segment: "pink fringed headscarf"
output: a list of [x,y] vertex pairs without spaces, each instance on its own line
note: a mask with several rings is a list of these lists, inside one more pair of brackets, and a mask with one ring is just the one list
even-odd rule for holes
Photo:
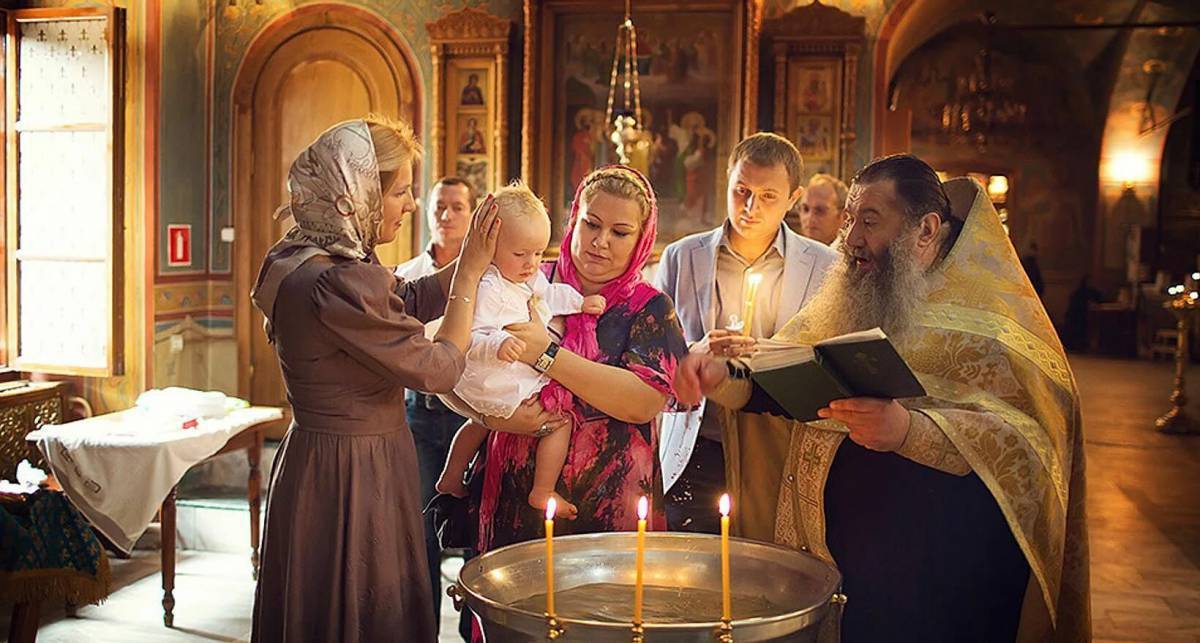
[[[606,299],[606,311],[616,306],[627,306],[631,315],[640,311],[660,292],[642,278],[641,271],[651,256],[656,238],[658,211],[653,191],[645,177],[633,169],[623,166],[607,166],[591,173],[578,186],[556,264],[542,266],[548,278],[556,276],[562,282],[579,289],[581,282],[571,256],[571,245],[585,189],[596,180],[605,177],[613,177],[633,182],[643,190],[649,203],[649,213],[642,226],[640,237],[625,272],[602,287],[600,294]],[[484,552],[492,547],[496,530],[519,529],[520,517],[514,517],[516,523],[497,525],[496,513],[503,479],[510,467],[522,467],[532,458],[537,440],[532,437],[494,431],[489,439],[483,485],[479,508],[479,531],[478,548]],[[603,357],[596,338],[598,315],[581,314],[568,315],[562,347],[596,362]],[[571,392],[553,380],[540,391],[540,399],[545,409],[568,414],[577,428],[583,424]],[[673,382],[675,358],[668,355],[664,373],[656,373],[648,366],[632,363],[625,366],[632,371],[653,380]],[[657,458],[657,453],[652,448],[650,457]]]
[[[543,266],[548,277],[555,276],[562,282],[580,290],[581,284],[571,253],[572,242],[585,190],[597,180],[611,177],[635,182],[645,194],[649,205],[649,212],[642,226],[640,237],[625,271],[602,288],[599,294],[606,299],[606,311],[619,304],[627,305],[631,314],[638,312],[659,292],[642,277],[642,270],[651,257],[656,238],[658,213],[656,197],[648,181],[638,170],[622,165],[609,165],[593,171],[578,185],[556,263]],[[596,336],[598,315],[579,313],[567,317],[562,347],[595,362],[601,355]],[[572,393],[559,383],[552,381],[539,393],[545,410],[569,413],[576,422],[580,420],[574,407]]]

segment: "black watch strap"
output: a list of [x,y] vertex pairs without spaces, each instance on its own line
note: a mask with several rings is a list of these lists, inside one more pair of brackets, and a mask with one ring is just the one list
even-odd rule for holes
[[532,366],[538,373],[543,373],[550,368],[554,361],[560,348],[558,343],[551,341],[543,353],[535,362]]

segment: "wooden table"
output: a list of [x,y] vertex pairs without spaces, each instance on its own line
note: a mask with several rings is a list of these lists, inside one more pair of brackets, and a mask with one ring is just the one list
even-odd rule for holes
[[[257,580],[259,563],[261,496],[262,480],[260,466],[266,430],[279,421],[271,420],[249,426],[233,437],[215,454],[204,462],[225,454],[246,450],[249,467],[247,494],[250,516],[251,572],[253,578]],[[173,627],[173,621],[176,551],[176,511],[177,487],[172,487],[161,506],[161,551],[164,624],[168,627]]]
[[[256,580],[259,562],[262,475],[260,468],[265,435],[268,430],[282,420],[272,418],[248,425],[230,438],[221,449],[198,464],[209,461],[218,456],[245,450],[249,465],[247,492],[250,514],[251,572]],[[168,492],[160,508],[162,583],[163,593],[162,604],[164,612],[163,619],[165,626],[173,628],[173,621],[176,554],[176,513],[177,485]],[[27,444],[32,451],[37,452],[36,442],[31,441]],[[103,533],[93,530],[104,540]]]

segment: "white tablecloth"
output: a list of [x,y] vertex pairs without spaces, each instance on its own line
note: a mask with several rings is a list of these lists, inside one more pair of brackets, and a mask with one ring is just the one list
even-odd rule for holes
[[121,551],[128,553],[149,524],[166,496],[190,467],[215,454],[233,437],[252,425],[283,418],[279,408],[250,407],[230,411],[225,417],[200,419],[194,428],[182,429],[183,420],[180,416],[137,408],[60,425],[47,426],[28,435],[28,439],[35,441],[56,478],[75,507]]

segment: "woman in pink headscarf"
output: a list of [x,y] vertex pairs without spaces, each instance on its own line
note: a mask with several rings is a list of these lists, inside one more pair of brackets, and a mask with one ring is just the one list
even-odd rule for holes
[[[624,166],[609,166],[590,173],[578,187],[558,260],[543,267],[550,281],[569,284],[585,295],[602,294],[607,303],[602,315],[575,314],[547,325],[538,319],[507,328],[527,346],[521,360],[543,371],[554,381],[542,390],[538,404],[571,419],[570,449],[556,491],[578,508],[575,519],[559,521],[560,534],[636,529],[638,497],[651,497],[651,527],[665,529],[655,416],[673,399],[672,384],[676,363],[688,350],[670,299],[641,278],[641,272],[652,252],[656,236],[657,208],[653,191],[644,175]],[[543,522],[541,512],[526,503],[534,478],[536,440],[494,418],[484,418],[495,431],[489,439],[479,514],[481,551],[540,536]]]

